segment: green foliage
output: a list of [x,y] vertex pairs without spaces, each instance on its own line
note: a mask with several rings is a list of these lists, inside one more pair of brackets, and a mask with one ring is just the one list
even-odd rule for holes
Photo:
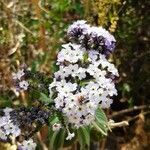
[[0,95],[0,106],[5,108],[6,107],[11,107],[12,105],[12,101],[5,97],[1,97]]
[[40,95],[39,100],[45,104],[47,105],[51,103],[53,101],[48,97],[47,96],[47,95],[43,93],[40,93]]
[[65,138],[64,140],[66,131],[63,129],[61,129],[57,132],[55,132],[50,129],[49,132],[49,137],[50,141],[49,146],[50,144],[50,149],[54,150],[58,150],[59,149],[63,146],[64,142]]
[[77,131],[78,137],[78,141],[80,145],[80,149],[82,150],[86,150],[89,149],[90,143],[90,128],[88,127],[80,127]]
[[[65,140],[67,133],[65,128],[63,128],[59,131],[52,131],[52,128],[51,128],[54,123],[59,123],[61,119],[60,115],[58,118],[58,114],[55,114],[49,118],[49,123],[50,125],[49,132],[50,148],[53,149],[59,149],[59,148],[64,146],[68,146],[74,143],[76,140],[77,138],[77,141],[80,145],[80,149],[83,150],[89,149],[90,144],[90,138],[94,136],[91,140],[93,139],[97,140],[107,135],[107,129],[108,131],[107,122],[107,118],[104,112],[99,107],[96,112],[96,118],[94,123],[93,121],[93,127],[87,126],[81,127],[76,131],[71,128],[69,129],[71,132],[75,132],[75,137],[70,141]],[[60,141],[61,138],[61,143]]]
[[99,108],[98,108],[96,112],[96,114],[95,123],[93,124],[94,126],[101,134],[106,136],[107,134],[107,128],[108,130],[107,125],[107,121],[108,123],[107,118],[103,110]]

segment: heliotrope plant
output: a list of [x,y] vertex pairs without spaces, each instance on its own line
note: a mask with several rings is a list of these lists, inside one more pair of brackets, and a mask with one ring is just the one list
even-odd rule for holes
[[114,51],[116,39],[108,31],[101,27],[94,27],[87,24],[86,21],[81,20],[73,23],[68,29],[67,34],[69,41],[69,43],[63,45],[57,56],[57,61],[58,69],[54,74],[53,80],[52,79],[41,73],[30,70],[24,64],[18,72],[13,74],[15,86],[17,91],[23,90],[29,92],[29,97],[35,101],[29,106],[22,106],[14,109],[8,108],[1,110],[0,116],[0,140],[5,141],[10,141],[14,137],[19,150],[35,150],[36,145],[31,138],[40,130],[42,126],[47,125],[49,128],[50,149],[57,149],[64,145],[70,144],[75,141],[79,142],[81,149],[88,149],[90,142],[90,136],[93,132],[106,137],[109,126],[106,116],[102,109],[109,108],[113,101],[111,96],[117,95],[117,91],[115,87],[115,79],[119,76],[118,71],[113,64],[108,61],[108,55]]

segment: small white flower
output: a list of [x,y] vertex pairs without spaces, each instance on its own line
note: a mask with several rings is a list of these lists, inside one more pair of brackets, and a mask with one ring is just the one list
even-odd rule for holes
[[76,109],[75,104],[71,103],[67,103],[63,109],[62,112],[68,116],[70,116]]
[[60,66],[58,71],[54,73],[55,77],[55,78],[59,78],[59,77],[63,79],[66,77],[68,77],[71,73],[71,71],[65,67],[64,66]]
[[88,114],[84,120],[83,119],[83,124],[89,125],[95,118],[94,115]]
[[4,127],[6,135],[8,135],[14,131],[14,127],[15,127],[13,123],[11,122],[7,124],[4,126]]
[[83,55],[85,51],[86,50],[82,48],[81,45],[74,44],[70,43],[62,45],[63,49],[58,53],[57,58],[57,64],[59,65],[65,61],[67,61],[71,63],[75,63],[79,61],[77,60],[81,60],[83,59]]
[[4,112],[6,116],[10,114],[9,113],[14,109],[7,107],[2,111]]
[[56,109],[57,108],[58,109],[64,106],[64,99],[63,95],[59,94],[58,95],[54,100]]
[[29,85],[30,84],[26,81],[24,80],[20,82],[19,83],[19,87],[24,90],[27,90]]
[[75,77],[78,70],[78,64],[72,65],[71,63],[67,68],[66,70],[70,70],[70,74],[74,77]]
[[107,74],[108,73],[104,70],[99,70],[101,69],[97,70],[97,73],[93,75],[97,81],[98,79],[99,81],[99,78],[105,77]]
[[10,122],[10,121],[8,116],[4,116],[0,118],[0,127],[4,126],[5,125],[9,122]]
[[36,148],[36,143],[34,143],[32,139],[28,139],[30,140],[24,140],[21,145],[20,143],[19,146],[20,146],[22,150],[35,150]]
[[75,83],[67,82],[64,80],[59,81],[61,82],[57,82],[56,89],[60,94],[65,96],[66,95],[67,95],[71,92],[75,91],[77,87],[77,84]]
[[55,131],[59,131],[61,128],[61,124],[59,123],[55,123],[54,125],[53,123],[52,130]]
[[89,56],[88,60],[94,62],[92,61],[96,61],[98,57],[99,53],[96,51],[93,50],[89,51]]
[[73,133],[68,132],[68,137],[67,135],[66,140],[70,140],[76,135]]
[[112,73],[113,75],[118,76],[119,76],[118,71],[115,67],[114,64],[109,64],[108,69],[108,71]]
[[101,102],[101,107],[105,109],[105,108],[109,108],[113,101],[111,100],[113,99],[106,98],[108,99],[103,99],[102,104]]
[[90,92],[97,92],[100,87],[98,83],[93,83],[95,82],[90,81],[86,87],[87,91]]
[[87,67],[87,72],[92,76],[96,75],[99,70],[94,64],[90,64],[88,68]]
[[26,75],[25,74],[23,69],[21,70],[20,70],[16,73],[11,74],[13,75],[13,79],[16,80],[16,79],[20,80],[22,76]]
[[21,133],[21,131],[18,126],[14,126],[14,129],[12,133],[11,134],[16,137],[20,135]]
[[85,78],[86,78],[86,69],[85,69],[81,67],[77,70],[76,76],[81,80]]

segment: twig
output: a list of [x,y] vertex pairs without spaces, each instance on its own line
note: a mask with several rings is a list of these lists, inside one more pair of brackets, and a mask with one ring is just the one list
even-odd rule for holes
[[107,123],[109,124],[108,125],[110,128],[111,129],[118,127],[128,126],[129,125],[128,121],[123,121],[115,123],[116,122],[111,121]]
[[37,135],[37,137],[41,145],[43,150],[48,150],[48,149],[45,143],[43,142],[40,132],[38,132]]
[[36,35],[33,33],[31,32],[33,31],[31,31],[26,27],[23,25],[23,23],[15,19],[14,20],[15,22],[26,31],[34,36]]
[[90,1],[89,0],[85,0],[83,1],[85,6],[85,10],[84,17],[88,17],[89,13],[90,5]]
[[[31,31],[26,27],[23,25],[23,23],[13,18],[10,18],[10,13],[13,13],[11,9],[8,7],[7,8],[7,4],[2,1],[1,1],[4,5],[7,11],[7,13],[9,20],[8,18],[9,24],[13,23],[12,22],[13,21],[21,27],[26,31],[34,36],[36,36],[31,32],[33,31]],[[12,31],[12,27],[10,27],[11,30],[9,31]],[[11,21],[11,23],[9,22]],[[14,42],[13,41],[13,43],[14,43]]]
[[41,22],[42,18],[42,12],[40,7],[39,6],[41,5],[38,5],[42,2],[39,0],[31,0],[33,6],[34,5],[35,5],[35,9],[36,17],[38,18],[39,22],[39,49],[42,49],[43,51],[47,49],[46,43],[45,32],[45,28],[42,21]]
[[23,91],[21,91],[20,94],[22,102],[26,107],[27,105],[26,93]]
[[[138,118],[139,118],[139,116],[140,114],[137,115],[127,120],[129,122],[134,120]],[[143,112],[142,115],[145,115],[150,114],[150,111],[146,111],[148,112]]]
[[41,128],[43,126],[38,126],[26,136],[27,139],[32,138],[30,137],[34,136],[34,134],[38,132]]
[[12,13],[10,7],[9,9],[8,4],[3,1],[0,1],[5,7],[4,6],[4,10],[7,16],[8,23],[8,27],[9,33],[8,31],[10,38],[9,36],[10,40],[10,45],[12,46],[14,44],[15,40],[14,35],[13,24],[12,20],[13,22],[12,18],[13,20],[11,13]]
[[112,115],[109,116],[109,118],[114,118],[125,114],[126,113],[127,113],[139,110],[146,109],[150,109],[150,108],[149,104],[148,106],[144,105],[140,106],[135,106],[132,108],[122,110],[112,114]]
[[[113,120],[110,120],[108,123],[109,130],[111,131],[111,129],[118,127],[128,126],[130,121],[132,121],[138,118],[139,118],[139,116],[140,114],[137,115],[125,121],[115,123]],[[142,115],[145,115],[150,114],[150,111],[146,111],[148,112],[143,112]]]
[[45,8],[42,6],[42,0],[39,0],[38,5],[40,9],[47,13],[49,13],[49,11]]
[[105,150],[106,140],[106,138],[102,140],[100,140],[99,145],[99,149],[101,150]]

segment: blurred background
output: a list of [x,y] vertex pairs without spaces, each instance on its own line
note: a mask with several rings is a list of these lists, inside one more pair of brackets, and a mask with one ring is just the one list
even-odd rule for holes
[[[149,38],[150,34],[149,25],[150,20],[149,13],[150,4],[148,0],[68,0],[0,0],[0,107],[13,107],[22,104],[26,104],[28,100],[27,94],[22,92],[19,96],[15,91],[12,82],[12,72],[14,72],[24,63],[31,67],[33,70],[37,70],[43,72],[51,77],[57,68],[56,67],[55,62],[57,53],[62,44],[66,42],[66,31],[68,26],[73,22],[81,19],[85,20],[92,25],[105,27],[108,30],[114,35],[117,41],[115,52],[110,57],[110,61],[116,65],[120,73],[120,77],[117,81],[118,96],[114,98],[114,102],[110,109],[106,111],[108,117],[116,121],[126,120],[130,122],[128,127],[115,128],[112,132],[110,132],[108,137],[98,140],[96,134],[90,139],[96,141],[91,144],[91,149],[126,150],[148,150],[150,146],[150,109],[146,108],[150,105],[150,61]],[[73,147],[69,149],[74,149]]]

